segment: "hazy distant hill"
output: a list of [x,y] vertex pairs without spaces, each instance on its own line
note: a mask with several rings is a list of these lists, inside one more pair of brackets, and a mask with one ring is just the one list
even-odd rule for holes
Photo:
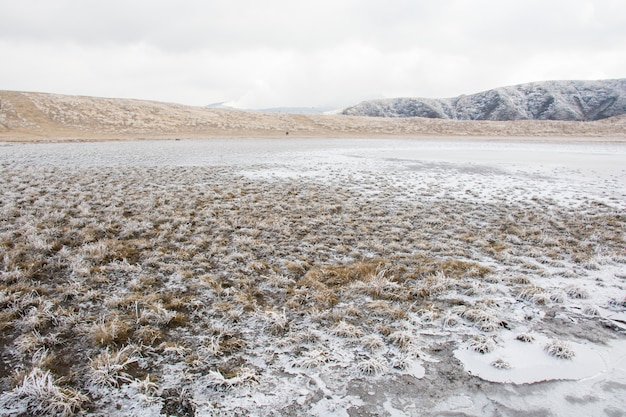
[[[205,106],[206,108],[213,109],[222,109],[246,111],[266,113],[298,114],[306,115],[315,114],[324,114],[335,111],[336,109],[329,107],[276,107],[256,109],[239,109],[226,105],[227,102],[217,102]],[[339,110],[335,112],[336,114]]]
[[329,107],[275,107],[271,108],[266,108],[255,110],[257,111],[269,113],[297,114],[307,115],[318,114],[325,114],[334,110],[333,108]]
[[413,98],[399,98],[365,101],[344,110],[341,114],[350,115],[400,118],[415,117],[466,120],[490,120],[494,121],[535,120],[593,121],[626,114],[626,79],[591,81],[551,81],[531,83],[493,89],[475,94],[443,99]]

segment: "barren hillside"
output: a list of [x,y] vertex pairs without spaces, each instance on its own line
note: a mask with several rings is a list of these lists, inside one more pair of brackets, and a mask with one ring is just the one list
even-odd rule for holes
[[622,139],[626,138],[626,117],[620,116],[594,122],[531,121],[470,121],[411,118],[396,119],[338,115],[304,115],[249,112],[206,108],[139,100],[100,98],[25,92],[0,91],[0,140],[5,141],[114,140],[157,138],[265,137],[284,137],[288,131],[291,137],[405,137],[428,136],[485,136],[498,137],[507,136],[530,137],[608,137]]

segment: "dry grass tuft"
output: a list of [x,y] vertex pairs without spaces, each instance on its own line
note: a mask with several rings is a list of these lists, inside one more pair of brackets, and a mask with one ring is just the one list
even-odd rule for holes
[[501,369],[506,370],[511,369],[511,367],[510,363],[507,362],[500,358],[498,359],[497,359],[490,364],[491,366],[496,368],[497,369]]
[[575,355],[575,353],[571,347],[569,343],[555,339],[548,343],[543,349],[550,355],[555,357],[559,359],[572,359]]
[[258,377],[255,371],[247,367],[243,367],[233,371],[229,374],[225,375],[220,371],[210,371],[208,375],[208,384],[213,387],[217,388],[230,389],[252,383],[258,382]]
[[535,339],[533,335],[528,333],[521,333],[516,336],[516,340],[526,343],[530,343],[534,342]]
[[119,350],[109,351],[108,348],[90,362],[90,380],[94,385],[112,387],[116,387],[123,383],[128,383],[133,381],[132,376],[127,371],[130,365],[134,364],[139,359],[137,355],[138,350],[135,346],[129,345]]
[[546,293],[544,289],[540,287],[530,285],[528,286],[524,286],[519,288],[516,293],[516,298],[536,304],[543,305],[547,304],[550,300],[550,296]]
[[359,371],[365,374],[370,375],[378,375],[384,373],[388,367],[387,362],[384,358],[378,357],[371,357],[363,360],[357,363],[357,367]]
[[587,299],[589,298],[589,294],[587,290],[573,285],[566,287],[565,290],[568,296],[573,299]]
[[33,368],[18,386],[0,396],[0,404],[4,411],[21,414],[58,416],[65,417],[73,416],[82,409],[84,405],[88,403],[89,399],[86,395],[74,389],[62,386],[59,380],[54,378],[49,371],[44,371],[39,368]]
[[473,350],[479,353],[484,354],[492,352],[496,347],[496,343],[493,337],[482,335],[477,335],[472,338],[468,343],[468,347]]
[[330,359],[328,351],[324,349],[314,349],[306,352],[294,362],[294,366],[297,366],[308,369],[312,369],[317,368],[329,362]]
[[90,331],[93,342],[97,345],[106,346],[120,345],[125,343],[128,339],[133,329],[133,327],[118,317],[114,317],[110,319],[102,319],[91,328]]
[[363,336],[363,331],[356,326],[346,322],[342,320],[333,327],[332,332],[335,335],[348,338],[358,338]]

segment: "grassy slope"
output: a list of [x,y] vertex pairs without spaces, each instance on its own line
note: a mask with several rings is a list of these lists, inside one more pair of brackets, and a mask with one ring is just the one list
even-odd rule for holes
[[498,122],[458,121],[416,118],[408,119],[392,119],[328,115],[298,115],[251,112],[186,106],[176,104],[126,99],[115,99],[22,92],[0,91],[0,140],[20,142],[78,140],[114,140],[172,138],[255,137],[285,137],[287,131],[291,137],[388,137],[444,136],[533,137],[596,137],[624,139],[626,135],[626,117],[619,117],[597,122],[580,123],[576,122],[532,121]]

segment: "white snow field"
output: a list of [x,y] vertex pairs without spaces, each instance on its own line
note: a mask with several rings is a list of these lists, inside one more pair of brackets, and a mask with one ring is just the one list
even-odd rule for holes
[[437,138],[433,139],[229,139],[0,145],[0,415],[173,416],[625,416],[626,402],[626,143],[577,141]]

